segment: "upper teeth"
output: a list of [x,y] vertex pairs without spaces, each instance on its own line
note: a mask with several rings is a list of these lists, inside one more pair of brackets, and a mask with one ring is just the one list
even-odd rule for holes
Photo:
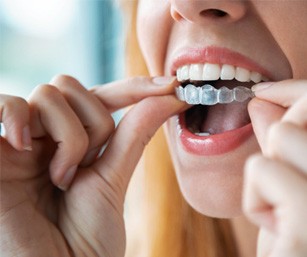
[[258,83],[263,80],[266,81],[267,79],[259,73],[254,71],[250,71],[244,68],[240,67],[236,67],[232,65],[226,64],[220,65],[218,64],[206,63],[204,64],[195,64],[185,65],[178,68],[176,72],[178,81],[193,80],[204,81],[219,80],[217,79],[226,80],[231,80],[235,79],[241,82],[248,82],[253,81],[254,83]]

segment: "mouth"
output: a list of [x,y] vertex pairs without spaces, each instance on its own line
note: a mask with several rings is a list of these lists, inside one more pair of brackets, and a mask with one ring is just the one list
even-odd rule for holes
[[180,100],[185,101],[193,106],[186,111],[180,114],[178,118],[177,125],[179,136],[186,149],[193,153],[204,155],[210,155],[221,154],[232,150],[240,145],[249,137],[253,134],[250,118],[247,109],[248,102],[253,97],[253,93],[250,88],[256,83],[269,80],[265,76],[258,72],[241,67],[225,64],[203,63],[205,64],[189,64],[181,66],[176,70],[177,80],[182,83],[176,90],[177,96]]
[[216,46],[208,46],[203,48],[183,48],[176,51],[170,65],[170,75],[176,75],[181,85],[175,89],[178,99],[186,102],[192,105],[190,109],[178,115],[177,124],[177,134],[185,150],[191,153],[201,155],[211,155],[222,154],[231,151],[240,146],[249,138],[253,135],[253,130],[247,108],[250,99],[254,96],[251,88],[253,85],[262,81],[276,80],[275,75],[259,64],[250,58],[230,49]]
[[247,106],[249,99],[253,97],[253,93],[250,89],[252,85],[259,82],[268,80],[265,76],[255,71],[251,71],[241,67],[236,67],[229,64],[219,64],[205,63],[203,64],[195,64],[183,65],[176,70],[177,80],[182,83],[176,90],[179,99],[193,105],[193,106],[184,113],[185,125],[190,132],[197,136],[207,136],[224,133],[227,131],[234,130],[245,126],[251,122],[247,110]]

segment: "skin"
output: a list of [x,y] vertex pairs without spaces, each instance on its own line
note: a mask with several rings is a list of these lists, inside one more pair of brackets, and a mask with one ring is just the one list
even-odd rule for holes
[[[292,76],[292,70],[286,55],[281,49],[285,45],[289,45],[288,41],[279,43],[272,35],[272,30],[278,35],[291,28],[286,23],[286,29],[273,27],[283,13],[273,16],[268,13],[262,14],[262,9],[273,10],[277,4],[264,7],[258,3],[234,1],[230,3],[220,1],[216,3],[208,1],[160,1],[142,0],[139,7],[138,18],[138,35],[141,48],[150,71],[152,75],[170,74],[170,66],[178,51],[185,48],[195,48],[211,46],[225,47],[248,57],[275,75],[274,80],[283,80]],[[169,143],[178,179],[182,192],[191,205],[200,212],[210,216],[226,218],[239,216],[241,212],[241,201],[243,177],[243,166],[247,157],[260,149],[254,137],[230,153],[217,156],[201,157],[188,153],[180,147],[176,129],[176,119],[169,121],[166,129]],[[227,17],[215,17],[209,12],[210,8],[218,9],[227,13]],[[166,27],[161,31],[160,27]]]
[[[307,4],[302,2],[278,1],[183,1],[179,0],[159,1],[141,0],[138,15],[138,36],[141,48],[151,75],[170,74],[171,63],[179,50],[186,47],[193,48],[204,47],[213,45],[227,48],[240,53],[250,58],[274,75],[271,79],[278,81],[292,78],[303,79],[307,77],[305,68],[307,49],[302,43],[307,39],[306,33],[302,35],[306,30],[305,24],[307,19],[302,16],[307,10]],[[208,216],[227,218],[235,217],[242,214],[242,208],[243,168],[247,158],[253,153],[260,150],[259,143],[262,151],[275,151],[279,141],[275,139],[276,145],[265,146],[265,138],[269,132],[268,124],[278,121],[284,116],[285,110],[267,103],[256,98],[250,102],[249,111],[256,135],[231,152],[219,156],[201,157],[188,153],[179,146],[175,119],[169,119],[165,130],[168,136],[168,140],[181,190],[189,203],[200,212]],[[283,96],[279,92],[274,100],[265,99],[287,108],[291,106],[282,103]],[[228,15],[221,17],[212,14],[212,8],[222,11]],[[250,169],[257,171],[256,165],[251,165],[249,161],[246,169],[248,174]],[[281,17],[294,16],[294,21],[290,23]],[[253,183],[259,183],[260,178],[256,176],[253,182],[247,181],[246,184]],[[251,180],[250,175],[246,175],[246,180]],[[306,92],[307,84],[302,90]],[[245,200],[245,204],[249,205],[249,201]],[[295,81],[288,81],[290,85]],[[265,157],[273,157],[266,154]],[[271,147],[275,149],[266,150]],[[292,85],[291,90],[295,90]],[[285,141],[284,137],[281,141]]]
[[[0,95],[0,119],[6,128],[7,134],[1,138],[1,201],[0,218],[2,234],[0,239],[2,256],[125,256],[125,234],[123,218],[123,205],[127,185],[145,146],[155,132],[169,117],[186,109],[186,105],[176,100],[173,94],[174,86],[179,85],[167,76],[162,86],[150,78],[134,78],[116,82],[87,91],[77,80],[68,76],[58,76],[49,83],[35,89],[28,101],[14,96]],[[186,172],[190,164],[177,161],[182,153],[171,150],[183,193],[195,208],[217,214],[225,213],[230,217],[242,212],[259,227],[258,256],[307,256],[307,238],[305,225],[307,192],[307,163],[304,157],[307,147],[307,95],[306,64],[307,49],[305,45],[307,35],[305,31],[307,2],[244,1],[244,9],[241,2],[189,1],[182,2],[142,0],[139,12],[139,38],[151,75],[167,75],[167,66],[174,50],[183,41],[190,45],[189,39],[200,35],[207,35],[209,42],[223,43],[255,59],[274,73],[278,82],[258,85],[255,89],[256,98],[249,103],[249,111],[256,136],[243,147],[249,154],[242,155],[243,149],[217,160],[212,159],[204,162],[193,156],[187,157],[198,163],[196,169],[211,166],[218,169],[214,164],[220,161],[235,162],[241,169],[245,165],[244,174],[231,180],[229,185],[213,193],[221,195],[214,203],[208,200],[208,191],[201,196],[192,190],[193,177]],[[194,14],[206,9],[208,3],[215,8],[221,9],[227,13],[234,13],[233,20],[223,21],[211,16],[207,18]],[[135,104],[126,114],[119,126],[114,128],[111,112]],[[224,192],[233,190],[234,185],[240,185],[239,192],[233,191],[235,199],[225,199]],[[254,39],[249,44],[237,45],[237,38],[233,38],[234,34],[248,40]],[[111,139],[102,155],[97,158],[98,149]],[[170,147],[172,145],[171,120],[168,127]],[[253,52],[244,47],[254,43]],[[246,159],[248,155],[258,149],[259,153]],[[255,253],[245,249],[245,256]],[[187,41],[178,40],[184,34]],[[283,17],[291,17],[291,23]],[[241,31],[236,31],[238,22]],[[232,28],[225,31],[224,25]],[[242,193],[242,200],[237,198]]]

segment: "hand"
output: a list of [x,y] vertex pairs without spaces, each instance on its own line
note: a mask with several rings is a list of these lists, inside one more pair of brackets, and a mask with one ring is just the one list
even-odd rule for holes
[[258,257],[300,257],[307,256],[307,227],[306,223],[307,213],[307,99],[307,80],[288,80],[280,82],[259,84],[255,89],[256,98],[249,103],[249,111],[256,136],[260,145],[262,153],[252,157],[247,161],[245,172],[245,184],[243,198],[243,209],[250,220],[260,227],[260,231],[258,243]]
[[[7,132],[6,136],[0,138],[1,156],[1,206],[0,213],[1,235],[0,239],[1,256],[27,257],[106,256],[124,256],[125,248],[125,233],[123,217],[123,206],[126,189],[132,174],[145,146],[158,128],[166,119],[186,106],[173,96],[175,82],[161,86],[154,85],[150,78],[134,78],[112,83],[102,87],[96,87],[89,92],[81,86],[79,82],[69,76],[61,76],[54,79],[50,85],[38,86],[30,97],[28,102],[16,97],[0,95],[0,119],[3,123]],[[136,104],[124,116],[116,129],[110,113],[132,104]],[[97,157],[101,148],[108,141],[106,148],[101,156]]]

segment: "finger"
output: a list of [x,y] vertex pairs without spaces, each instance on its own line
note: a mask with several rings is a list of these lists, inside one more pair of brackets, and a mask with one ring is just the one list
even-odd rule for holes
[[261,99],[269,101],[278,105],[280,105],[286,108],[292,106],[298,99],[307,94],[307,80],[286,80],[278,82],[266,82],[255,85],[252,89],[257,97]]
[[32,143],[30,130],[29,125],[29,108],[28,104],[23,98],[6,95],[0,94],[0,122],[3,123],[6,133],[6,138],[9,143],[17,150],[21,151],[28,150],[32,150]]
[[89,139],[89,144],[88,148],[87,153],[82,163],[84,165],[89,165],[95,158],[98,154],[102,146],[108,139],[111,134],[114,130],[115,126],[114,121],[110,113],[100,101],[91,93],[87,90],[75,79],[69,76],[62,75],[54,78],[51,83],[55,85],[58,88],[82,123],[88,135]]
[[307,160],[306,156],[307,150],[307,131],[296,125],[286,122],[277,122],[271,126],[268,132],[267,141],[267,156],[288,163],[294,167],[307,175]]
[[257,257],[266,257],[271,256],[270,254],[272,253],[274,245],[275,245],[276,238],[274,234],[271,232],[263,228],[259,230],[258,240],[257,243]]
[[153,78],[143,77],[134,77],[119,81],[117,81],[98,87],[91,88],[91,92],[99,98],[110,112],[113,112],[124,107],[131,105],[147,97],[152,96],[156,96],[174,93],[174,87],[179,84],[174,77],[157,77]]
[[[33,128],[33,131],[40,132],[39,136],[50,135],[53,140],[57,145],[57,149],[50,163],[50,172],[53,183],[62,189],[66,189],[73,178],[78,165],[82,159],[88,147],[88,137],[80,121],[57,88],[49,85],[41,85],[43,86],[38,86],[29,100],[33,108],[36,109],[39,114],[40,120],[39,118],[40,123],[39,128]],[[41,130],[45,128],[45,132]]]
[[[283,121],[290,122],[296,124],[301,127],[307,129],[307,93],[304,93],[306,94],[300,97],[288,110],[282,119]],[[307,89],[307,82],[305,86]]]
[[305,178],[300,173],[295,171],[292,167],[278,161],[266,158],[260,155],[255,155],[248,159],[245,168],[245,175],[243,195],[243,209],[245,213],[250,220],[259,226],[264,228],[276,234],[276,232],[286,234],[298,226],[297,222],[305,220],[304,216],[307,215],[305,206],[307,191],[307,183]]
[[281,119],[281,118],[284,114],[286,110],[282,107],[267,101],[261,99],[255,98],[249,102],[248,109],[251,120],[253,127],[254,132],[257,138],[259,144],[261,148],[261,149],[263,153],[266,149],[265,145],[266,141],[266,137],[267,131],[271,124]]
[[93,168],[97,170],[109,183],[122,190],[122,196],[125,196],[126,189],[134,169],[142,154],[144,148],[159,127],[171,116],[187,107],[185,103],[179,101],[173,96],[162,96],[160,97],[151,97],[142,101],[136,105],[124,116],[103,155],[95,164]]

